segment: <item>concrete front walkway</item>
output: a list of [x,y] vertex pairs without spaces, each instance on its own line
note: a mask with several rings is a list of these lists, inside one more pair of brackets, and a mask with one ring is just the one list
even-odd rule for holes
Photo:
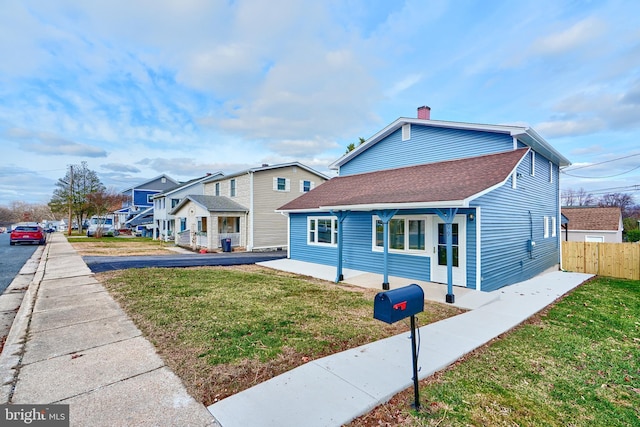
[[38,266],[26,291],[0,358],[0,371],[2,375],[2,403],[23,404],[70,404],[70,426],[215,426],[215,421],[205,407],[190,396],[177,376],[167,367],[147,340],[94,276],[62,234],[54,233],[41,255]]

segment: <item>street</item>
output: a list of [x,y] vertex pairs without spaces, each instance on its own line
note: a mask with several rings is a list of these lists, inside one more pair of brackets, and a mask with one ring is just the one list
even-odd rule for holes
[[10,234],[8,233],[0,233],[0,293],[1,295],[13,280],[25,263],[33,254],[38,247],[38,245],[23,244],[17,244],[13,246],[9,246]]

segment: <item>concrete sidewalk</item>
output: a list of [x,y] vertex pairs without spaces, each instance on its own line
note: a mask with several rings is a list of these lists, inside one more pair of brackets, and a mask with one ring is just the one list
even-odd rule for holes
[[25,284],[25,274],[20,273],[16,279],[22,287],[28,286],[0,357],[0,372],[2,376],[1,403],[26,404],[70,404],[70,426],[216,426],[215,421],[205,407],[190,396],[177,376],[165,366],[153,347],[95,278],[82,259],[61,233],[54,233],[40,255],[40,260],[30,282]]

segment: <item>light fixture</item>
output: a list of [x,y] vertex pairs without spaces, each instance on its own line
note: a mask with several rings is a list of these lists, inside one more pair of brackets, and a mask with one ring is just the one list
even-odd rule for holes
[[473,213],[470,213],[468,216],[469,221],[474,221],[475,216],[474,215]]

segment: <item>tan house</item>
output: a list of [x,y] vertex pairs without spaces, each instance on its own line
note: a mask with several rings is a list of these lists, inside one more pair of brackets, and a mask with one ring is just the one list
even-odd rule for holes
[[562,226],[565,241],[617,243],[622,242],[622,238],[623,224],[621,211],[619,207],[595,207],[586,206],[582,207],[562,207],[561,214],[569,220]]
[[277,208],[302,195],[329,179],[326,175],[320,173],[298,162],[273,165],[266,165],[223,176],[216,176],[204,181],[204,195],[191,195],[186,197],[169,213],[175,217],[175,244],[196,250],[200,249],[211,250],[226,249],[223,241],[230,242],[231,248],[243,248],[249,251],[287,249],[287,218],[280,213],[275,212]]

